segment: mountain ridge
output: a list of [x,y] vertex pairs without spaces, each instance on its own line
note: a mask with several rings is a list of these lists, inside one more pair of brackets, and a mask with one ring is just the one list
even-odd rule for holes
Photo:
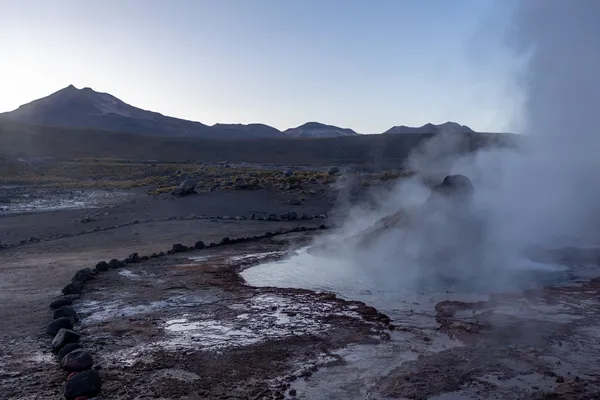
[[[277,138],[328,138],[354,136],[362,135],[349,128],[344,128],[313,121],[283,131],[263,123],[237,124],[218,123],[211,126],[202,123],[164,115],[158,112],[145,110],[131,105],[108,93],[98,92],[88,87],[78,89],[72,84],[49,95],[22,105],[12,111],[0,113],[0,118],[29,124],[62,127],[85,128],[109,131],[142,134],[165,137],[192,137],[212,139]],[[476,133],[470,127],[449,121],[439,125],[429,123],[420,127],[394,126],[381,134],[438,134],[442,132],[465,133]]]

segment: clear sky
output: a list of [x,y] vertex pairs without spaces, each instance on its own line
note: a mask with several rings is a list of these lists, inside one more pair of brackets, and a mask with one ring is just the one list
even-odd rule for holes
[[117,0],[92,1],[70,0],[0,0],[0,111],[8,111],[71,84],[113,94],[129,104],[177,117],[195,120],[208,124],[262,122],[284,130],[311,120],[352,128],[363,133],[379,133],[394,125],[421,125],[428,122],[439,123],[452,120],[479,130],[509,130],[518,100],[512,78],[514,63],[501,37],[504,27],[502,7],[492,0]]

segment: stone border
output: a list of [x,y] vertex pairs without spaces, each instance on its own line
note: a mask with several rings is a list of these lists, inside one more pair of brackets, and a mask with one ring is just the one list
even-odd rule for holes
[[[44,238],[31,237],[26,240],[22,240],[18,243],[6,245],[0,244],[0,250],[18,247],[29,244],[41,242],[46,242],[66,238],[81,236],[87,234],[112,230],[124,227],[147,223],[167,222],[172,221],[199,220],[211,220],[256,221],[277,222],[286,221],[305,221],[317,219],[321,219],[325,220],[329,217],[325,214],[319,214],[311,215],[301,214],[299,215],[295,212],[289,212],[278,215],[263,213],[263,216],[257,216],[253,213],[251,217],[239,216],[200,216],[192,215],[185,217],[172,217],[159,219],[137,220],[103,228],[98,227],[84,230],[78,232],[58,234]],[[81,222],[86,224],[94,222]]]
[[79,321],[77,314],[72,307],[73,303],[81,297],[86,283],[94,279],[98,274],[130,264],[139,263],[154,258],[162,257],[168,254],[174,254],[197,250],[208,249],[241,243],[256,241],[281,235],[292,233],[322,230],[329,229],[324,224],[317,227],[297,227],[287,230],[279,230],[275,232],[267,232],[260,236],[233,238],[225,237],[218,243],[211,243],[207,245],[201,240],[197,241],[193,246],[186,246],[178,243],[173,245],[171,249],[165,252],[154,253],[149,256],[141,256],[137,253],[133,253],[123,260],[113,259],[108,262],[104,261],[98,262],[94,268],[84,268],[77,271],[70,282],[62,289],[62,295],[52,300],[49,306],[53,311],[53,320],[47,325],[46,333],[53,338],[51,345],[51,351],[57,355],[60,368],[68,373],[64,387],[64,397],[68,400],[86,400],[100,394],[102,386],[102,381],[92,357],[79,343],[81,335],[73,329]]

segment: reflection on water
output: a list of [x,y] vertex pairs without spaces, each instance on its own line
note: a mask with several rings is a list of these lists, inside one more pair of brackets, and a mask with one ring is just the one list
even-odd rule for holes
[[242,277],[252,286],[268,286],[306,289],[336,293],[343,298],[362,301],[388,313],[399,309],[405,309],[406,304],[412,305],[439,301],[448,298],[451,294],[458,295],[464,300],[477,299],[499,289],[510,290],[520,290],[537,285],[574,280],[576,275],[574,271],[563,266],[522,261],[509,275],[503,275],[503,287],[491,287],[495,280],[489,277],[475,281],[462,280],[458,277],[438,276],[434,277],[430,274],[420,276],[415,273],[416,268],[412,268],[399,266],[395,269],[382,269],[377,266],[357,265],[349,259],[337,259],[323,255],[309,254],[306,247],[291,257],[259,265],[246,270],[242,273]]

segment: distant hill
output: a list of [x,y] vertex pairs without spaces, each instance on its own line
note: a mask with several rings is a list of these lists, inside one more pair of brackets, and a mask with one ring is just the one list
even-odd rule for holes
[[450,133],[475,133],[472,129],[465,125],[461,125],[455,122],[450,122],[450,121],[439,125],[435,125],[430,123],[424,125],[420,127],[396,126],[392,127],[387,131],[383,134],[429,134]]
[[237,136],[240,138],[280,138],[284,137],[281,131],[273,127],[263,124],[256,123],[250,124],[225,124],[218,123],[212,126],[212,128],[217,134],[219,138]]
[[[158,160],[162,162],[211,162],[215,161],[244,162],[284,165],[304,165],[317,166],[344,165],[371,168],[401,168],[411,150],[434,135],[427,134],[385,135],[357,135],[329,138],[251,138],[232,141],[185,137],[167,137],[88,129],[30,125],[0,119],[0,157],[33,159],[38,158],[66,159],[85,158],[106,158],[132,160]],[[514,135],[485,134],[464,134],[457,151],[468,152],[482,147],[514,145]]]
[[318,138],[327,138],[358,135],[358,133],[349,128],[341,128],[316,122],[309,122],[297,127],[285,130],[283,133],[289,137]]
[[109,94],[97,92],[89,88],[78,89],[71,85],[46,97],[28,103],[11,112],[0,114],[1,118],[32,124],[80,128],[88,128],[119,132],[138,133],[160,136],[179,137],[194,137],[228,139],[263,137],[285,137],[282,133],[276,129],[262,124],[240,125],[219,125],[211,127],[201,123],[165,116],[159,113],[145,110],[132,106]]

